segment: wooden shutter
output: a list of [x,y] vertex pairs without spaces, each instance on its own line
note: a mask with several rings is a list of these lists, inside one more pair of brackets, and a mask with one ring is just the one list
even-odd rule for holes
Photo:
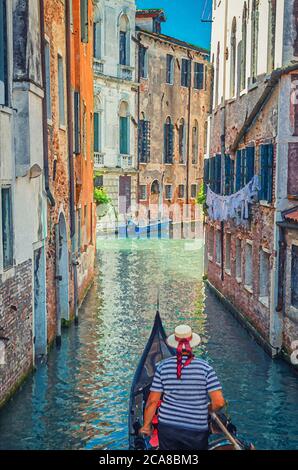
[[12,210],[12,206],[11,187],[6,187],[1,189],[1,196],[2,202],[1,206],[2,212],[2,234],[3,256],[3,267],[6,268],[13,266],[13,227]]
[[199,63],[195,63],[195,83],[194,85],[196,89],[203,89],[204,87],[204,64]]
[[215,158],[215,177],[216,181],[215,186],[215,190],[219,195],[221,192],[221,154],[217,154]]
[[236,179],[235,188],[236,192],[240,190],[241,188],[241,168],[242,154],[241,150],[238,150],[236,154]]
[[119,45],[120,49],[119,53],[120,57],[120,64],[122,65],[126,65],[126,32],[122,31],[120,31],[120,43]]
[[88,0],[81,0],[80,4],[81,26],[81,41],[87,43],[88,41]]
[[215,179],[215,157],[212,157],[210,160],[210,186],[213,192],[214,191],[216,190]]
[[267,171],[268,157],[268,146],[266,145],[261,145],[260,148],[260,156],[261,172],[260,176],[261,184],[261,188],[259,194],[259,199],[262,200],[267,200],[268,188],[268,175]]
[[267,192],[267,200],[270,204],[272,202],[273,194],[273,170],[274,152],[274,148],[273,144],[269,144],[268,146],[268,150],[267,155],[268,153],[267,164],[268,181]]
[[168,142],[169,158],[169,162],[167,163],[173,163],[174,147],[174,125],[170,123],[168,126],[169,126],[169,133]]
[[225,155],[225,193],[226,195],[230,195],[231,193],[231,162],[230,155]]
[[253,147],[248,147],[246,150],[246,184],[253,178],[254,174],[254,170],[255,154],[255,148]]
[[[74,93],[74,153],[79,154],[80,152],[80,93],[76,91]],[[95,128],[95,122],[96,116],[98,120],[98,114],[94,112],[94,130]],[[95,149],[95,132],[94,134],[94,151],[99,152],[97,151],[100,151]],[[98,123],[97,125],[97,133],[98,131]]]
[[128,118],[126,117],[122,117],[121,115],[120,120],[120,153],[126,155],[128,154]]
[[210,181],[209,177],[210,173],[210,159],[208,158],[209,159],[204,159],[204,188],[206,192],[206,187],[209,183]]
[[144,154],[146,162],[148,162],[150,159],[150,137],[151,132],[150,121],[144,121],[143,126],[143,132],[144,150]]
[[99,115],[96,111],[94,114],[94,152],[99,152]]
[[6,0],[0,0],[0,104],[7,104],[7,32],[6,11]]

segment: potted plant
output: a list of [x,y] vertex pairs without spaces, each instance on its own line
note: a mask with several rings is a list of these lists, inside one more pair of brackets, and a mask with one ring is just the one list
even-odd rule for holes
[[103,217],[108,211],[109,207],[111,203],[111,199],[108,195],[105,189],[101,187],[97,188],[98,187],[94,188],[94,200],[97,206],[96,210],[98,217]]

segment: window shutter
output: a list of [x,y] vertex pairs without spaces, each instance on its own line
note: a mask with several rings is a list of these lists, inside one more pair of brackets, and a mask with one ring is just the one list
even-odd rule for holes
[[216,190],[215,185],[215,157],[212,157],[210,160],[210,186],[213,192],[214,191]]
[[[79,92],[75,91],[74,94],[74,153],[79,154],[80,152],[80,96]],[[98,120],[98,114],[94,112],[94,130],[95,128],[95,118],[96,116]],[[96,150],[94,147],[94,151],[98,151],[100,150]],[[98,123],[97,125],[97,131],[98,129]]]
[[208,185],[210,180],[209,181],[209,177],[210,167],[209,169],[210,163],[210,159],[208,158],[209,159],[204,159],[204,188],[206,191],[206,186]]
[[273,169],[274,151],[274,147],[271,143],[269,146],[268,144],[268,166],[267,164],[268,170],[268,182],[267,199],[270,204],[272,202],[273,194]]
[[246,182],[247,166],[246,153],[246,149],[242,149],[241,152],[241,188],[245,186]]
[[94,115],[94,152],[99,152],[99,114],[95,112]]
[[236,192],[240,190],[241,188],[241,168],[242,154],[241,150],[238,150],[236,154],[236,181],[235,188]]
[[119,52],[120,58],[120,64],[122,65],[126,65],[126,32],[120,31],[120,42],[119,46],[120,50]]
[[0,0],[0,104],[6,104],[7,100],[7,58],[6,53],[7,55],[7,36],[6,13],[6,1]]
[[226,195],[230,195],[231,193],[231,160],[229,155],[225,155],[225,193]]
[[145,145],[145,157],[147,163],[150,159],[150,140],[151,132],[150,121],[144,121],[144,128],[143,132]]
[[168,126],[170,126],[166,123],[165,125],[164,123],[164,162],[167,163],[168,163],[168,130]]
[[199,63],[195,63],[195,82],[194,87],[197,89],[203,89],[204,87],[204,64]]
[[190,60],[188,60],[187,63],[187,86],[190,86],[191,84],[191,69],[192,64]]
[[120,117],[120,153],[125,155],[128,154],[128,118],[126,117]]
[[261,173],[260,177],[261,181],[261,188],[259,194],[260,201],[261,200],[266,200],[267,198],[268,178],[267,170],[268,156],[268,146],[264,145],[260,145],[260,153]]
[[246,150],[246,184],[253,178],[254,174],[254,170],[255,152],[255,148],[253,147],[248,147]]
[[170,162],[168,163],[173,163],[174,147],[174,126],[173,124],[169,124],[169,156]]
[[81,8],[80,7],[81,21],[81,41],[84,42],[88,42],[88,0],[81,0],[80,4]]
[[215,180],[216,178],[215,186],[216,190],[215,188],[216,193],[220,194],[221,192],[221,154],[217,154],[215,158]]

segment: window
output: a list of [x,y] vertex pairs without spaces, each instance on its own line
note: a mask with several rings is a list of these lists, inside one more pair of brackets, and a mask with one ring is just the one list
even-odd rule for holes
[[204,158],[204,188],[206,193],[207,186],[210,182],[210,177],[209,179],[210,173],[210,159],[208,158]]
[[165,199],[168,200],[172,200],[172,185],[165,185]]
[[194,125],[192,129],[192,163],[194,164],[198,163],[198,146],[199,148],[198,141],[198,124],[197,120],[195,120]]
[[185,190],[185,186],[184,184],[180,184],[178,187],[178,198],[182,198],[180,199],[184,198]]
[[259,193],[259,199],[271,203],[272,201],[273,174],[273,166],[274,148],[272,144],[268,145],[260,145],[260,175],[261,189]]
[[226,236],[226,245],[225,268],[228,273],[232,272],[231,271],[231,234],[227,233]]
[[1,202],[2,216],[2,233],[3,255],[3,268],[7,269],[13,266],[13,233],[12,210],[12,202],[11,187],[3,187],[1,190],[1,196],[2,204]]
[[171,121],[170,117],[168,117],[164,126],[164,162],[167,164],[172,164],[173,162],[174,148],[174,127]]
[[255,151],[254,147],[247,147],[246,149],[238,150],[236,156],[236,181],[235,186],[237,192],[248,183],[252,179],[254,175],[254,171]]
[[247,5],[245,1],[242,18],[242,31],[241,52],[241,57],[240,78],[240,88],[241,90],[245,89],[246,85],[246,65],[247,43]]
[[230,155],[225,155],[225,195],[231,195],[234,191],[234,161],[235,160],[231,159]]
[[103,186],[103,175],[96,175],[94,179],[94,186],[97,188],[102,188]]
[[183,118],[181,118],[179,126],[179,162],[180,164],[184,164],[186,159],[186,135],[185,122]]
[[212,227],[209,228],[208,245],[208,252],[210,259],[212,259],[213,261],[214,255],[214,228]]
[[147,186],[145,185],[140,185],[139,188],[139,199],[142,200],[147,200]]
[[191,75],[191,61],[188,59],[182,59],[181,66],[181,84],[182,86],[187,87],[190,85]]
[[291,274],[291,305],[296,308],[298,308],[298,246],[294,245],[292,245],[292,253]]
[[230,97],[233,97],[235,94],[235,88],[236,68],[236,18],[234,17],[232,25],[230,43]]
[[259,294],[260,300],[268,306],[269,304],[269,300],[270,272],[270,254],[266,252],[263,250],[261,250],[260,255],[260,266],[259,289]]
[[101,59],[102,57],[102,19],[98,8],[96,6],[94,15],[93,32],[93,50],[94,58],[97,59]]
[[200,90],[204,89],[204,82],[205,76],[204,78],[205,72],[205,68],[204,64],[200,63],[194,63],[194,88],[198,90]]
[[175,83],[174,82],[174,58],[172,55],[168,54],[166,56],[166,83],[171,84]]
[[236,241],[236,278],[239,282],[241,280],[242,276],[242,244],[241,239],[237,238]]
[[7,65],[7,29],[6,4],[6,0],[0,0],[0,104],[5,105],[8,103],[8,86]]
[[[297,169],[298,155],[298,143],[296,142],[291,142],[288,146],[288,182],[287,187],[288,195],[293,196],[296,198],[298,197],[298,173]],[[297,108],[298,110],[298,106],[297,104]]]
[[222,260],[222,248],[221,235],[221,231],[217,230],[216,233],[216,262],[217,264],[221,264]]
[[141,46],[139,51],[140,57],[140,78],[147,78],[148,74],[148,51],[146,47],[142,46]]
[[59,124],[61,125],[65,125],[65,109],[64,88],[64,74],[63,61],[62,57],[58,54],[58,85],[59,105]]
[[191,198],[195,199],[197,196],[197,184],[192,184],[191,187]]
[[213,184],[214,192],[218,193],[216,194],[221,194],[221,154],[217,154],[214,158],[213,161],[212,170],[214,171],[213,180]]
[[258,68],[258,47],[259,25],[259,0],[252,0],[251,25],[251,77],[253,84],[256,80]]
[[267,64],[267,71],[270,73],[274,69],[275,65],[275,50],[276,28],[276,0],[269,0],[268,24],[268,41]]
[[81,29],[81,41],[87,43],[88,41],[88,22],[89,24],[88,15],[88,0],[81,0],[80,3],[80,9]]
[[250,243],[246,243],[245,256],[245,286],[250,290],[252,290],[253,286],[253,271],[252,252],[252,246]]
[[80,151],[80,101],[80,93],[76,91],[74,93],[74,153],[79,155]]
[[150,142],[151,132],[150,121],[146,120],[144,115],[142,112],[141,118],[139,122],[139,139],[138,143],[139,147],[139,161],[142,163],[146,163],[150,161]]
[[122,102],[120,106],[119,127],[120,139],[119,137],[120,145],[120,154],[124,155],[128,155],[129,153],[129,122],[128,109],[128,105],[126,102]]
[[122,15],[120,20],[120,24],[119,45],[119,61],[120,65],[129,65],[129,53],[128,49],[129,33],[128,35],[129,24],[128,19],[126,15]]
[[46,95],[47,115],[47,119],[50,120],[52,119],[51,100],[51,93],[50,72],[50,47],[49,43],[45,40],[45,76],[46,74],[45,81]]

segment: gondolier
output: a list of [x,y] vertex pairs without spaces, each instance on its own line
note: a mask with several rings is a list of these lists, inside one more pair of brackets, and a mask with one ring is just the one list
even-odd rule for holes
[[208,448],[208,413],[217,411],[223,407],[225,403],[222,392],[222,387],[212,367],[206,362],[194,356],[193,349],[199,345],[201,341],[199,335],[193,332],[189,326],[181,325],[175,328],[175,333],[167,338],[168,345],[176,350],[176,354],[160,362],[157,366],[144,413],[144,423],[139,432],[149,436],[152,431],[152,422],[159,404],[158,422],[159,449],[164,450],[203,450]]

